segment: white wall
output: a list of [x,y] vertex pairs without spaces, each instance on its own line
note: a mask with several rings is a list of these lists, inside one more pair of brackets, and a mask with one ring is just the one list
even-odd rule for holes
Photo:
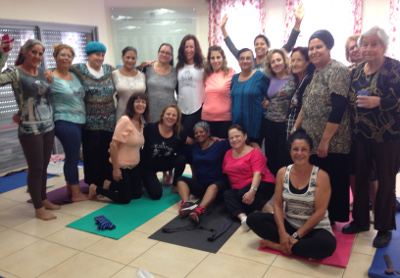
[[[115,7],[156,7],[160,8],[181,7],[193,7],[196,11],[196,34],[205,53],[208,46],[208,4],[206,0],[145,0],[141,1],[129,0],[17,0],[13,0],[1,6],[0,13],[0,18],[5,19],[53,22],[54,23],[65,23],[83,25],[97,26],[99,33],[99,40],[105,44],[109,52],[113,52],[110,12],[110,8]],[[281,47],[283,40],[283,35],[285,15],[285,6],[286,0],[266,0],[266,34],[271,41],[272,47]],[[363,21],[363,29],[370,27],[374,25],[379,25],[385,28],[388,26],[389,6],[390,0],[364,0]],[[106,55],[106,62],[115,65],[113,55]],[[312,16],[306,10],[306,16]],[[339,14],[337,19],[340,20]]]

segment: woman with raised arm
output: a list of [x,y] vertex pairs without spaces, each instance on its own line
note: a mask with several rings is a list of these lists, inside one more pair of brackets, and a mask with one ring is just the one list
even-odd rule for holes
[[207,121],[210,126],[211,135],[220,138],[227,138],[227,133],[228,129],[231,124],[231,101],[230,97],[231,81],[232,77],[235,73],[235,71],[227,66],[227,61],[224,52],[220,46],[214,45],[209,47],[208,51],[207,60],[204,68],[205,100],[203,105],[201,119]]
[[[38,67],[42,60],[45,49],[44,45],[39,40],[31,39],[24,43],[21,48],[14,66],[11,66],[0,74],[0,86],[11,84],[18,107],[18,117],[19,122],[18,133],[18,137],[28,165],[28,173],[27,182],[29,193],[32,199],[35,211],[35,217],[44,220],[51,220],[57,217],[47,210],[59,210],[60,206],[52,204],[47,198],[46,192],[47,172],[47,168],[53,147],[55,131],[51,106],[49,100],[50,88],[48,83],[45,78],[43,69]],[[9,41],[1,41],[0,50],[0,68],[3,68],[8,57],[4,50],[10,47]]]
[[149,109],[147,105],[148,101],[147,95],[143,92],[138,92],[131,95],[128,100],[124,114],[117,123],[114,133],[112,141],[110,145],[110,161],[113,167],[113,180],[105,180],[103,186],[99,187],[92,183],[89,188],[89,198],[93,200],[97,199],[96,195],[100,194],[107,197],[116,202],[123,204],[127,204],[133,199],[137,199],[141,197],[142,193],[142,185],[140,181],[140,174],[137,166],[140,160],[140,150],[144,143],[143,129],[145,121],[147,121],[149,116]]
[[[265,35],[260,34],[254,38],[254,48],[256,55],[254,69],[262,71],[264,70],[264,63],[266,59],[268,51],[270,47],[270,42]],[[294,13],[296,19],[295,24],[292,30],[288,40],[289,41],[281,47],[289,53],[296,43],[297,38],[300,32],[300,28],[301,22],[304,17],[304,10],[302,2]],[[238,59],[239,57],[239,50],[235,46],[231,40],[226,30],[226,25],[228,18],[226,14],[222,20],[220,27],[223,34],[225,43],[233,55]]]
[[128,100],[132,94],[139,92],[145,92],[146,88],[146,83],[145,76],[142,72],[138,71],[135,67],[137,59],[137,51],[134,47],[126,46],[122,51],[122,58],[123,66],[120,70],[115,70],[112,72],[112,76],[114,84],[117,94],[118,102],[116,110],[116,122],[125,114],[126,106]]
[[[286,167],[281,168],[278,172],[276,182],[274,200],[274,214],[268,213],[257,212],[250,214],[247,218],[247,225],[259,236],[263,238],[259,243],[261,247],[274,249],[288,255],[291,254],[311,259],[319,260],[331,256],[336,248],[336,241],[331,229],[327,209],[331,192],[329,177],[326,172],[311,164],[309,160],[312,153],[313,143],[312,139],[301,128],[288,138],[288,145],[293,163]],[[283,204],[286,203],[285,209]]]

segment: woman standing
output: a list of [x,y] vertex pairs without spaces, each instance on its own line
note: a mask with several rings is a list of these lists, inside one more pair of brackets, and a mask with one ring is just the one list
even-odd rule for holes
[[211,135],[221,138],[227,138],[227,133],[228,129],[231,124],[231,102],[230,95],[231,81],[232,77],[236,72],[232,69],[227,67],[227,63],[224,51],[218,45],[213,45],[208,50],[207,61],[204,70],[205,96],[205,100],[203,105],[201,118],[210,125]]
[[354,221],[343,228],[343,233],[356,233],[369,230],[369,196],[368,191],[369,183],[374,161],[378,176],[379,187],[376,194],[374,211],[375,215],[375,228],[378,232],[373,242],[373,246],[377,248],[386,246],[391,240],[391,230],[396,229],[395,215],[396,211],[396,197],[395,193],[396,183],[396,175],[400,166],[400,116],[399,111],[400,89],[399,77],[400,73],[400,62],[384,56],[388,45],[389,37],[382,28],[374,27],[361,35],[359,45],[365,61],[357,65],[352,73],[352,80],[350,94],[351,113],[356,144],[356,153],[357,159],[354,203],[353,214]]
[[360,48],[358,46],[357,42],[360,36],[360,35],[356,34],[358,35],[353,35],[349,37],[346,41],[345,46],[345,50],[346,60],[352,64],[348,68],[353,69],[356,65],[364,60],[361,54]]
[[131,200],[140,198],[142,194],[142,186],[140,180],[140,175],[137,166],[140,160],[140,150],[144,143],[143,130],[145,121],[147,121],[149,116],[149,109],[147,105],[147,95],[144,92],[140,93],[133,93],[128,100],[126,107],[125,113],[117,123],[110,147],[110,161],[113,167],[113,181],[105,180],[103,187],[99,187],[91,183],[89,190],[89,199],[96,199],[96,195],[100,194],[107,197],[116,202],[123,204],[128,204]]
[[177,102],[179,107],[182,112],[182,121],[183,131],[188,136],[194,139],[193,128],[196,123],[201,120],[201,110],[205,96],[203,78],[204,71],[203,70],[204,65],[203,64],[204,57],[197,38],[191,34],[187,34],[182,40],[178,52],[178,63],[176,68],[178,79],[178,100]]
[[316,66],[316,71],[312,80],[304,93],[302,112],[302,126],[313,140],[313,144],[317,146],[310,159],[310,162],[324,170],[328,173],[331,180],[332,194],[328,208],[330,221],[334,225],[334,221],[345,222],[349,220],[349,175],[348,164],[351,141],[351,132],[347,98],[350,84],[350,75],[348,69],[342,64],[330,58],[330,51],[334,44],[334,40],[330,32],[326,30],[318,30],[309,38],[309,55],[311,62]]
[[86,120],[84,99],[85,93],[83,88],[78,78],[75,74],[68,71],[74,58],[75,54],[73,48],[68,45],[62,44],[54,46],[53,56],[58,67],[54,70],[54,80],[50,85],[51,91],[50,96],[50,100],[53,110],[53,116],[55,124],[55,134],[62,144],[65,154],[64,173],[67,186],[67,194],[73,202],[79,201],[83,201],[88,199],[87,195],[81,192],[79,186],[79,179],[78,166],[82,137],[82,127]]
[[[39,40],[29,39],[21,48],[14,66],[10,67],[0,74],[0,86],[11,84],[13,89],[18,108],[19,121],[18,136],[20,142],[28,165],[28,172],[27,183],[30,195],[32,199],[35,210],[35,217],[44,220],[51,220],[57,217],[47,210],[59,210],[60,206],[52,204],[47,198],[46,192],[47,172],[47,168],[50,158],[54,141],[54,124],[52,114],[52,110],[49,100],[50,89],[43,72],[45,71],[38,67],[42,60],[45,49],[42,43]],[[10,43],[2,41],[0,49],[0,67],[3,68],[8,57],[7,53],[4,53],[4,49],[10,47]]]
[[239,65],[242,71],[232,77],[231,93],[230,93],[232,104],[232,123],[241,125],[247,130],[250,142],[256,142],[260,145],[262,142],[263,138],[260,131],[263,115],[265,110],[262,105],[263,100],[267,97],[267,93],[270,82],[269,78],[259,71],[253,70],[254,62],[254,58],[253,53],[249,48],[245,48],[239,51]]
[[[264,248],[269,248],[280,251],[287,255],[291,254],[311,259],[319,260],[331,256],[336,248],[336,241],[331,229],[328,214],[327,208],[331,192],[328,173],[309,163],[309,159],[312,153],[312,148],[313,144],[312,140],[302,129],[294,133],[288,140],[291,156],[294,164],[281,168],[277,175],[274,199],[274,214],[256,212],[249,215],[247,219],[247,223],[252,230],[259,236],[263,238],[260,242],[260,246]],[[284,211],[284,202],[287,204]]]
[[248,230],[246,222],[247,214],[255,210],[259,210],[265,212],[272,212],[270,205],[267,203],[274,193],[275,183],[275,178],[268,169],[266,165],[267,159],[259,149],[255,149],[246,144],[247,135],[244,129],[239,125],[233,125],[229,128],[228,137],[232,149],[228,151],[225,155],[222,167],[224,172],[229,178],[231,189],[225,191],[224,196],[225,204],[232,217],[237,217],[241,222],[243,229]]
[[140,92],[145,92],[146,86],[145,76],[142,72],[138,71],[135,67],[137,59],[137,52],[135,48],[129,46],[122,49],[122,55],[123,67],[120,69],[112,72],[112,76],[115,88],[117,92],[118,103],[116,110],[116,122],[124,115],[126,108],[127,102],[130,97],[133,93]]
[[265,117],[266,119],[263,126],[263,130],[265,141],[265,154],[268,158],[268,167],[275,176],[278,170],[285,164],[285,158],[286,150],[285,146],[286,138],[286,126],[285,122],[290,102],[295,90],[295,77],[290,74],[290,68],[287,53],[282,49],[273,49],[269,51],[265,64],[265,73],[270,79],[270,85],[268,89],[268,100],[263,101],[263,106],[267,109]]

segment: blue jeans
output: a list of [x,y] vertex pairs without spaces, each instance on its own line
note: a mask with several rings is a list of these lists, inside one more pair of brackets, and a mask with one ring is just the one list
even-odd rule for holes
[[67,121],[59,120],[55,122],[55,134],[62,144],[65,152],[65,159],[64,170],[65,180],[71,185],[79,184],[79,177],[78,170],[77,166],[78,166],[80,150],[82,138],[82,124],[77,124]]

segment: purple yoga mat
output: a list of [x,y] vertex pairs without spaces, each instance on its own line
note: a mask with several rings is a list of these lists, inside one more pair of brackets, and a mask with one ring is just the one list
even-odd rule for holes
[[[54,204],[59,205],[63,205],[67,204],[72,203],[71,199],[66,194],[66,186],[62,187],[54,190],[47,193],[47,199]],[[89,189],[88,185],[83,181],[85,180],[80,180],[79,185],[82,192],[83,193],[88,193]],[[29,203],[33,203],[31,199],[30,199],[26,201]]]

